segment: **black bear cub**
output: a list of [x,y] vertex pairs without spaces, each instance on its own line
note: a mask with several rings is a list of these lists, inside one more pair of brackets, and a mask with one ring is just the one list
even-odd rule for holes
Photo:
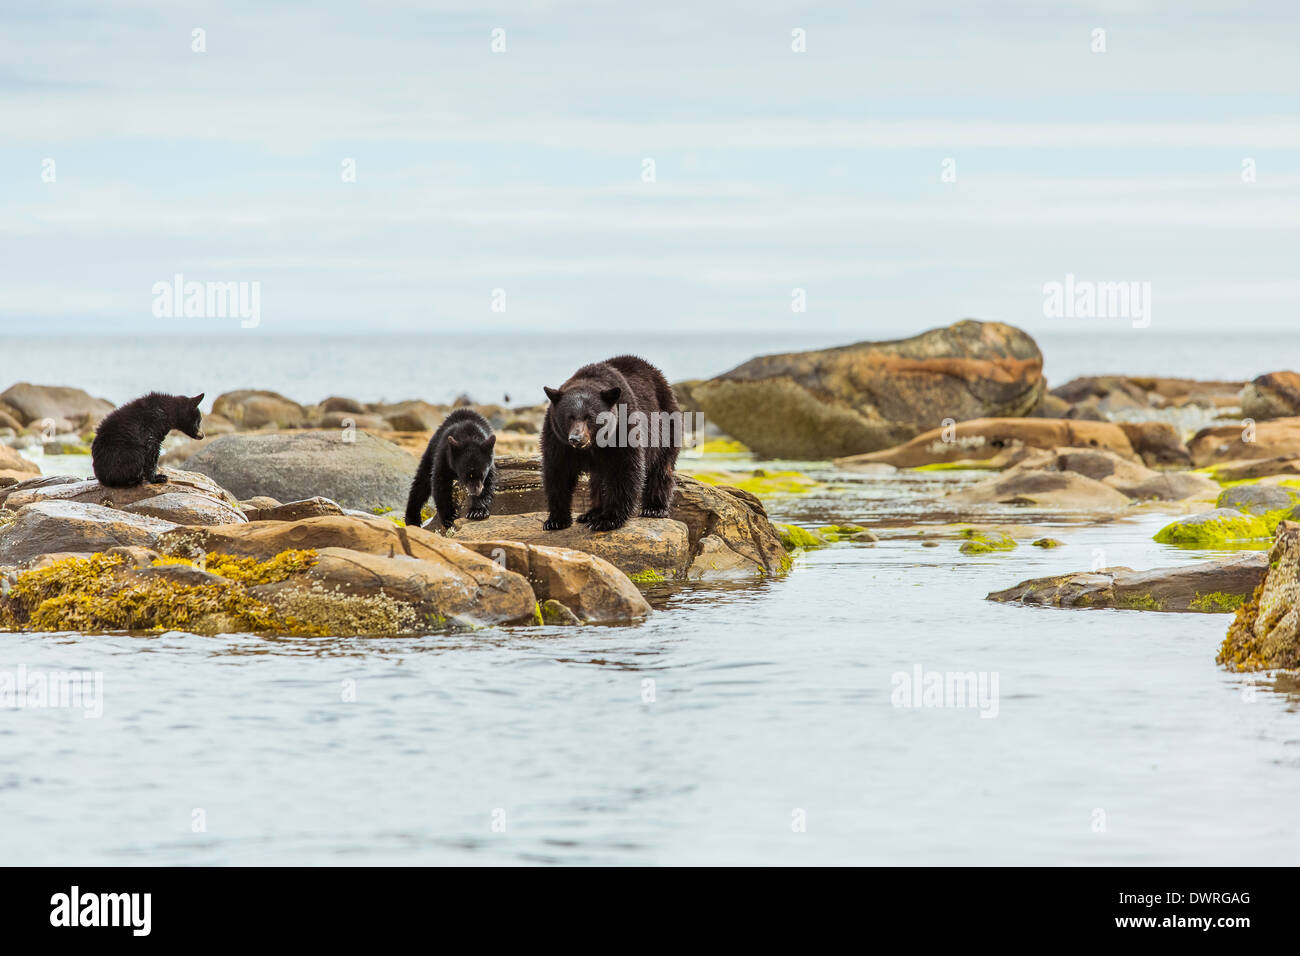
[[542,477],[549,513],[543,528],[554,531],[572,525],[571,503],[579,475],[589,473],[591,509],[576,518],[594,532],[618,529],[633,516],[668,517],[675,489],[674,468],[681,440],[681,416],[673,391],[660,370],[636,356],[620,356],[582,367],[558,389],[545,388],[550,403],[541,434]]
[[191,397],[151,393],[119,407],[101,421],[92,444],[92,467],[96,478],[103,486],[118,488],[137,486],[146,482],[164,484],[168,479],[157,470],[162,441],[171,430],[178,430],[195,439],[203,439],[202,418],[199,407],[205,395]]
[[472,409],[460,408],[451,412],[432,436],[422,457],[408,497],[405,520],[408,525],[420,526],[423,506],[432,493],[437,517],[444,528],[452,527],[457,515],[453,494],[454,483],[458,481],[470,500],[467,518],[481,521],[489,516],[494,491],[495,469],[493,452],[496,437],[488,421]]

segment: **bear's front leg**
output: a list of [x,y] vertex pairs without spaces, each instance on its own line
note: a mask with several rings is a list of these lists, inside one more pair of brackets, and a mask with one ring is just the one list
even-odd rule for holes
[[166,476],[162,472],[157,472],[148,479],[151,484],[165,484],[168,480]]
[[620,461],[599,476],[592,475],[592,484],[599,487],[599,499],[602,504],[602,510],[588,521],[588,528],[593,532],[602,532],[615,530],[621,527],[636,513],[644,478],[644,472],[639,461]]
[[454,499],[454,484],[451,475],[441,470],[434,475],[433,488],[433,498],[438,520],[444,529],[452,527],[457,516],[457,511]]
[[549,457],[543,463],[543,483],[548,505],[548,516],[542,528],[547,531],[556,531],[570,527],[572,523],[572,497],[576,488],[578,474],[564,461]]

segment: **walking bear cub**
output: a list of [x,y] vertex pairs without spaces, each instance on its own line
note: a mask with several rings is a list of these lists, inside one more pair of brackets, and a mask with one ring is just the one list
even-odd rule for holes
[[203,439],[202,418],[199,407],[205,395],[191,397],[151,393],[115,409],[99,424],[92,445],[92,466],[96,479],[106,487],[121,488],[137,486],[147,482],[162,484],[168,480],[158,469],[162,441],[171,430],[178,430],[195,439]]
[[495,471],[493,451],[496,437],[488,421],[472,409],[462,408],[451,412],[432,436],[420,461],[408,498],[405,520],[408,525],[420,526],[423,506],[432,493],[437,517],[444,528],[452,527],[457,515],[453,494],[454,483],[458,481],[470,500],[467,517],[472,520],[486,519],[489,515],[494,491]]
[[617,529],[638,513],[643,517],[668,517],[675,489],[674,468],[681,439],[681,418],[674,393],[660,370],[636,356],[620,356],[582,367],[558,389],[544,388],[550,402],[541,434],[542,480],[549,511],[544,530],[559,530],[572,525],[571,502],[580,474],[589,473],[591,508],[576,519],[595,532]]

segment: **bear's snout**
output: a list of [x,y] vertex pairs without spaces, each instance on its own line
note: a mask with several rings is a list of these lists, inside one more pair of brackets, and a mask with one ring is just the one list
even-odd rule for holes
[[571,428],[568,437],[568,441],[571,446],[575,448],[586,448],[590,443],[590,432],[585,422],[576,422]]

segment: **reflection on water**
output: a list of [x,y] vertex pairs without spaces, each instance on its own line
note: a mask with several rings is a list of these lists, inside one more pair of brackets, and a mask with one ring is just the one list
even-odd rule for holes
[[[996,509],[987,520],[1049,530],[1064,546],[970,556],[939,525],[950,520],[919,500],[984,476],[952,472],[867,476],[812,470],[817,477],[848,488],[768,501],[774,519],[811,525],[852,522],[878,529],[877,544],[844,543],[800,556],[788,577],[743,584],[659,586],[647,592],[656,614],[637,627],[500,629],[408,639],[8,635],[0,639],[0,671],[86,668],[103,673],[104,713],[97,721],[71,709],[0,710],[0,817],[6,821],[6,861],[14,863],[1078,863],[1093,864],[1290,863],[1298,850],[1296,679],[1231,675],[1213,665],[1227,616],[1028,608],[988,603],[983,596],[1029,577],[1085,569],[1101,551],[1107,564],[1141,568],[1203,560],[1208,554],[1158,546],[1150,538],[1170,514],[1143,509],[1095,524],[1067,515]],[[896,707],[899,675],[996,675],[999,698],[994,720],[955,699]]]

